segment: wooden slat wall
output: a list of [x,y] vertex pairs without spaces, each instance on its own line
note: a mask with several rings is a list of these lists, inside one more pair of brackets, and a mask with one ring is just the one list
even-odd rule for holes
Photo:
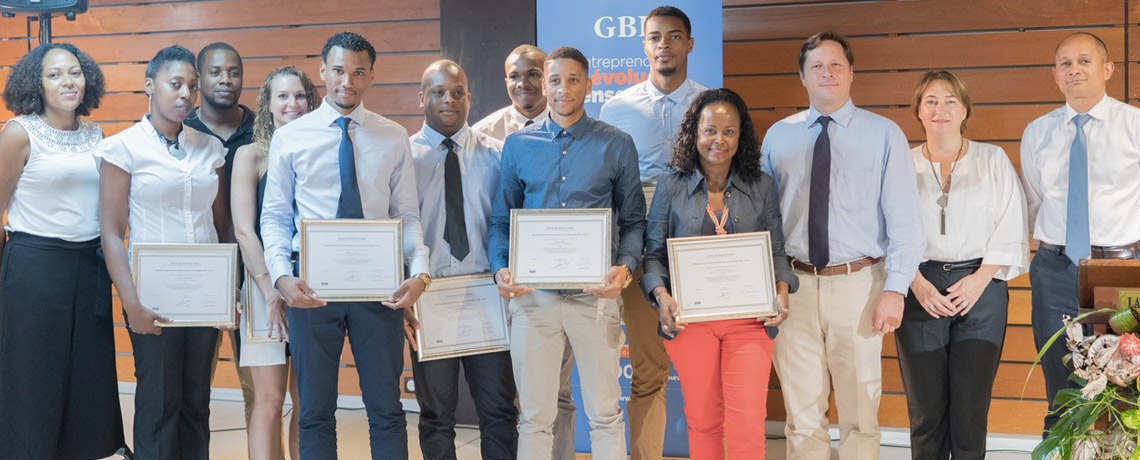
[[[920,123],[912,117],[908,108],[915,84],[925,70],[948,67],[964,78],[976,107],[967,137],[1001,145],[1017,166],[1021,134],[1027,123],[1064,103],[1051,75],[1054,46],[1065,36],[1076,31],[1091,31],[1106,41],[1117,67],[1108,87],[1109,95],[1135,103],[1140,96],[1140,72],[1129,71],[1137,60],[1135,51],[1126,59],[1124,55],[1126,40],[1130,50],[1140,50],[1140,32],[1134,26],[1125,31],[1126,24],[1140,23],[1140,11],[1120,0],[980,0],[866,1],[724,0],[724,84],[744,95],[759,134],[784,117],[807,108],[808,99],[797,74],[797,56],[803,39],[819,31],[832,30],[849,36],[854,50],[856,74],[852,97],[857,105],[895,120],[913,143],[923,140]],[[1011,281],[1011,297],[1006,339],[990,412],[989,432],[1039,434],[1045,409],[1043,380],[1039,369],[1033,372],[1023,396],[1022,390],[1035,354],[1030,325],[1030,293],[1027,275]],[[879,419],[884,426],[907,427],[905,392],[901,383],[893,335],[883,337],[883,396]],[[775,420],[785,416],[775,375],[768,414]]]
[[[418,131],[423,120],[417,97],[420,76],[426,65],[440,57],[439,1],[365,0],[310,1],[306,0],[168,0],[158,3],[148,0],[91,0],[91,9],[74,23],[59,18],[53,21],[54,42],[71,42],[90,54],[101,65],[106,77],[107,95],[91,118],[100,123],[109,137],[136,122],[147,111],[147,100],[142,91],[145,64],[159,48],[179,43],[195,52],[213,41],[230,42],[243,55],[245,70],[242,104],[252,106],[266,74],[282,65],[297,65],[320,85],[318,71],[321,49],[327,37],[342,30],[363,34],[377,48],[376,79],[364,98],[367,107],[404,125],[410,133]],[[35,45],[38,23],[28,24],[25,17],[0,19],[0,81],[5,81],[12,65]],[[131,347],[117,298],[115,308],[115,333],[120,381],[134,381]],[[238,388],[228,336],[222,346],[215,378],[215,387]],[[360,394],[353,358],[346,340],[339,385],[341,394]],[[0,106],[0,121],[5,121],[13,115]],[[406,374],[410,377],[410,362],[405,361]]]

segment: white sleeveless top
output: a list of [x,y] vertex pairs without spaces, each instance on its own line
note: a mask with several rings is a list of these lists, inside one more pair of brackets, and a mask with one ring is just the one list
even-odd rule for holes
[[79,128],[74,131],[62,131],[49,126],[40,116],[32,114],[17,117],[9,120],[20,124],[28,134],[30,145],[28,158],[10,201],[5,229],[74,242],[88,241],[99,237],[98,214],[99,176],[94,154],[103,136],[102,130],[97,123],[79,118]]

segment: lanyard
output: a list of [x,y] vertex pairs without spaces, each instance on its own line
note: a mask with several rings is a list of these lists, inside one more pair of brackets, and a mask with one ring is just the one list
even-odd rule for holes
[[718,235],[724,235],[728,233],[725,228],[729,215],[729,208],[726,206],[721,218],[718,220],[714,212],[709,204],[706,204],[706,211],[713,223],[715,228],[715,233]]

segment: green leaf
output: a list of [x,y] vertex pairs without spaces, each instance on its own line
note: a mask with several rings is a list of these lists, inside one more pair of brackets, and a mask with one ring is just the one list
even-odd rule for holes
[[1062,459],[1068,458],[1067,451],[1065,444],[1071,445],[1071,439],[1064,439],[1050,434],[1037,445],[1031,454],[1032,460],[1049,460],[1055,453]]
[[1120,414],[1120,418],[1123,424],[1127,427],[1134,430],[1140,429],[1140,410],[1135,409],[1131,409],[1123,412]]
[[1058,391],[1054,399],[1054,405],[1060,408],[1067,406],[1076,401],[1084,399],[1079,389],[1070,388],[1066,388]]

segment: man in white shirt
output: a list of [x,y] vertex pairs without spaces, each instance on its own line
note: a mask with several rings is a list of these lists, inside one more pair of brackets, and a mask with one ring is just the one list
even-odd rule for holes
[[[428,250],[423,244],[411,152],[406,131],[401,126],[362,107],[362,94],[372,82],[375,51],[366,38],[344,31],[331,37],[324,46],[320,71],[329,93],[320,107],[277,130],[271,142],[261,225],[269,274],[289,306],[290,347],[300,390],[300,452],[304,459],[336,459],[335,416],[340,358],[346,334],[350,339],[369,423],[372,458],[408,459],[406,421],[401,402],[399,378],[403,369],[403,309],[412,306],[428,283]],[[296,275],[289,261],[300,250],[298,229],[302,219],[399,219],[403,221],[403,249],[408,272],[416,274],[402,283],[389,300],[382,302],[325,302]]]
[[[466,75],[459,65],[449,60],[440,60],[430,65],[423,74],[419,99],[425,115],[424,127],[410,138],[425,241],[430,250],[430,275],[435,278],[489,273],[490,268],[487,247],[492,198],[498,187],[502,142],[471,130],[467,125],[471,96]],[[455,459],[455,413],[458,402],[459,371],[462,364],[479,419],[480,449],[484,460],[512,460],[516,457],[518,412],[514,404],[516,394],[509,351],[421,362],[412,353],[412,365],[416,386],[416,398],[420,405],[419,438],[423,457],[428,460]]]
[[[655,181],[663,173],[673,152],[674,141],[685,113],[695,96],[707,88],[687,78],[687,58],[695,45],[691,34],[691,22],[685,13],[675,7],[663,6],[651,11],[645,19],[643,49],[651,64],[648,79],[622,91],[605,102],[601,109],[600,118],[631,135],[637,148],[641,181]],[[630,398],[627,403],[629,421],[631,458],[635,460],[660,460],[662,455],[666,417],[666,391],[670,361],[658,332],[658,314],[650,305],[639,287],[633,286],[622,295],[624,303],[623,316],[629,347],[629,355],[632,371]]]
[[[1067,37],[1056,47],[1053,73],[1057,84],[1066,97],[1066,104],[1029,124],[1025,130],[1021,146],[1022,179],[1028,204],[1030,232],[1038,242],[1038,250],[1030,266],[1034,339],[1039,352],[1051,335],[1062,327],[1061,315],[1077,316],[1078,303],[1078,261],[1082,259],[1136,259],[1140,250],[1140,183],[1134,175],[1140,167],[1140,110],[1110,97],[1105,92],[1106,82],[1113,74],[1114,66],[1104,42],[1093,34],[1078,32]],[[1068,386],[1069,371],[1061,362],[1067,352],[1063,343],[1054,343],[1045,353],[1041,361],[1046,382],[1047,400],[1052,401],[1058,391]],[[1058,418],[1051,413],[1044,418],[1046,433]]]
[[[517,46],[505,59],[505,79],[507,92],[512,104],[489,115],[471,127],[472,131],[483,134],[500,141],[505,141],[507,136],[523,128],[540,122],[549,117],[550,110],[542,90],[542,82],[544,75],[544,64],[547,54],[535,46],[525,44]],[[572,349],[567,340],[562,364],[558,396],[558,410],[554,425],[554,460],[572,460],[576,458],[574,445],[575,417],[576,409],[572,395],[571,378],[574,362]]]
[[492,138],[502,141],[510,134],[526,126],[541,121],[549,116],[549,110],[546,99],[542,92],[543,64],[547,54],[535,46],[525,44],[517,46],[505,59],[505,84],[512,104],[494,112],[473,125],[473,130],[487,135]]

